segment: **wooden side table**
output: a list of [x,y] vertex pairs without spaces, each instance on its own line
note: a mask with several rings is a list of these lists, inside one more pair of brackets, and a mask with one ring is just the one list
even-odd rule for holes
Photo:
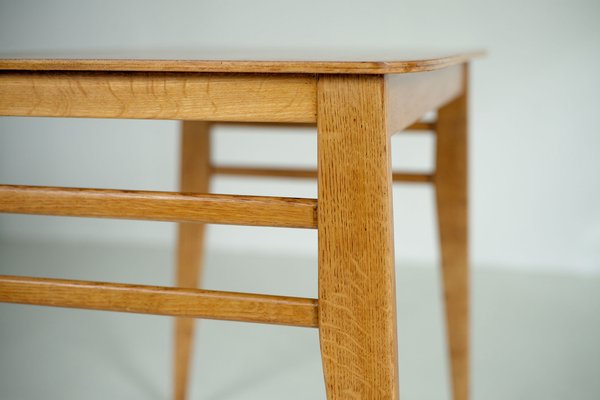
[[[310,59],[299,61],[198,60],[193,57],[142,59],[81,59],[5,58],[0,61],[0,116],[19,116],[168,119],[184,121],[182,132],[181,193],[0,185],[0,212],[171,221],[179,222],[177,288],[9,276],[0,276],[0,301],[18,303],[178,316],[176,329],[174,398],[185,398],[194,317],[302,326],[319,329],[327,399],[398,399],[398,379],[392,205],[392,181],[432,182],[436,188],[453,393],[454,400],[467,400],[469,389],[469,360],[467,210],[467,100],[468,62],[479,53],[414,57],[401,56],[345,60]],[[318,229],[319,275],[319,299],[198,290],[204,223],[210,223]],[[318,133],[318,170],[296,170],[218,167],[209,164],[209,123],[217,121],[256,123],[316,124]],[[212,173],[318,178],[318,199],[307,199],[208,194],[208,182]],[[435,175],[392,172],[390,135],[406,129],[433,131],[438,135]],[[435,123],[417,122],[427,111],[438,110]]]

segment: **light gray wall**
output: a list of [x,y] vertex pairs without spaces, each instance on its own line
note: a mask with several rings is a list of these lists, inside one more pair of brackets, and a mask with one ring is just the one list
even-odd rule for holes
[[[600,103],[600,2],[595,0],[419,1],[111,1],[5,1],[0,1],[0,52],[36,50],[214,48],[246,49],[285,48],[388,48],[487,48],[490,56],[474,64],[472,80],[472,251],[477,264],[511,268],[600,273],[600,130],[597,123]],[[175,190],[178,139],[175,122],[0,118],[0,183]],[[0,240],[18,237],[144,242],[162,245],[172,241],[173,225],[161,223],[87,220],[0,215]],[[262,164],[315,165],[315,135],[280,131],[251,133],[222,128],[215,143],[217,161],[247,160]],[[437,257],[432,191],[419,186],[401,186],[395,192],[398,258],[430,262]],[[316,253],[316,232],[260,228],[210,227],[210,246],[261,251]],[[259,194],[315,196],[315,184],[221,178],[215,182],[214,191]],[[416,168],[430,166],[431,138],[395,137],[395,165]]]

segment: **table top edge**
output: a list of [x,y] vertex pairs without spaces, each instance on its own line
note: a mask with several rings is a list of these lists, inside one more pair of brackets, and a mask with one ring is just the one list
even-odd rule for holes
[[477,50],[438,57],[392,60],[362,60],[358,61],[302,60],[232,60],[170,59],[102,58],[3,58],[0,54],[0,71],[56,71],[136,72],[225,73],[287,73],[310,74],[395,74],[432,71],[471,61],[484,56],[485,51]]

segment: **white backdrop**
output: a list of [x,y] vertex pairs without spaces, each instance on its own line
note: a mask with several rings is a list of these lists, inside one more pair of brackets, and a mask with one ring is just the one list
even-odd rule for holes
[[[595,0],[421,1],[169,1],[0,1],[0,53],[33,50],[106,50],[192,48],[264,49],[272,47],[289,48],[412,49],[486,48],[489,57],[474,64],[472,78],[471,159],[472,209],[472,256],[478,266],[588,273],[600,273],[600,130],[597,122],[600,103],[600,2]],[[178,139],[176,122],[1,118],[0,123],[0,183],[168,190],[176,189]],[[0,241],[23,238],[80,241],[144,242],[154,245],[170,245],[174,232],[173,224],[3,215],[0,219]],[[315,164],[315,138],[310,133],[219,128],[214,145],[216,161],[305,166]],[[395,189],[396,246],[398,259],[428,262],[437,259],[435,222],[431,189],[406,184]],[[212,226],[209,237],[209,248],[316,254],[316,233],[312,231]],[[213,191],[315,197],[315,183],[231,178],[219,178],[214,182]],[[431,163],[431,137],[395,137],[394,165],[411,169],[427,169]]]

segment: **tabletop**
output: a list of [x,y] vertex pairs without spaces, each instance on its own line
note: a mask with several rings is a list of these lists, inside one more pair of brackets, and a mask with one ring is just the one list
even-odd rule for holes
[[255,73],[362,74],[394,74],[431,71],[467,62],[483,55],[482,51],[426,51],[355,50],[347,51],[282,49],[278,50],[256,50],[195,50],[94,52],[86,51],[55,52],[37,53],[33,52],[0,54],[0,70],[57,71],[174,72]]

